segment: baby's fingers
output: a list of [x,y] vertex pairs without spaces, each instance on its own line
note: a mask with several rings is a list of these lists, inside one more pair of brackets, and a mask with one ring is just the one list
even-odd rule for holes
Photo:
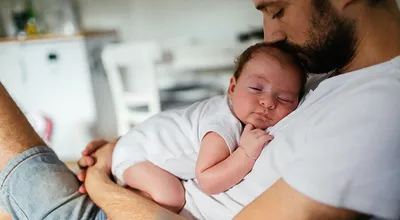
[[251,124],[247,124],[244,128],[243,133],[246,133],[251,131],[256,128]]
[[267,134],[266,131],[259,129],[255,129],[251,131],[253,135],[257,138],[261,137],[262,136]]
[[261,142],[260,143],[264,144],[273,140],[274,138],[274,137],[268,134],[265,134],[261,136],[257,139]]

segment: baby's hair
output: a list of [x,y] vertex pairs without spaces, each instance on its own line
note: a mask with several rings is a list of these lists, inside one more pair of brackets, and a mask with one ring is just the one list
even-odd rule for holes
[[236,80],[238,80],[244,67],[249,60],[253,58],[256,54],[260,53],[265,54],[269,56],[273,56],[278,59],[282,59],[275,55],[276,53],[273,49],[281,51],[285,55],[287,60],[289,64],[294,65],[294,68],[298,70],[301,75],[301,87],[299,95],[299,101],[303,97],[305,90],[305,85],[307,81],[307,74],[302,65],[300,61],[293,55],[284,50],[275,44],[262,42],[263,43],[258,43],[251,46],[244,51],[235,61],[236,67],[233,75]]

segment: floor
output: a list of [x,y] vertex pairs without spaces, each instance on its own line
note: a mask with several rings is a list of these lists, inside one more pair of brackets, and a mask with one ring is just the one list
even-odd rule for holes
[[10,217],[7,213],[3,212],[0,210],[0,220],[12,220],[11,215]]
[[8,213],[2,212],[0,209],[0,220],[12,220],[12,217],[7,214]]

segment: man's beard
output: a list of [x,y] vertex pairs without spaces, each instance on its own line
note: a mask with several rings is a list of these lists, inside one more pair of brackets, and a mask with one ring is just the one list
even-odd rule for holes
[[356,51],[355,25],[353,21],[342,18],[333,9],[328,1],[322,0],[313,0],[315,11],[311,20],[311,26],[307,32],[308,39],[304,45],[297,45],[287,41],[277,42],[277,45],[283,49],[297,56],[306,70],[311,73],[326,73],[335,70],[340,70],[350,63],[354,56]]

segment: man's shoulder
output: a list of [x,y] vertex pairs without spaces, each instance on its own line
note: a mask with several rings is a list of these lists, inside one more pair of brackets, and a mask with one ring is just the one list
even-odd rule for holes
[[[383,68],[381,73],[378,68],[373,71],[362,72],[362,71],[346,74],[325,80],[310,94],[299,110],[303,112],[303,126],[307,126],[307,130],[313,133],[317,133],[321,136],[330,136],[332,131],[336,129],[336,133],[345,133],[370,132],[370,134],[378,132],[376,129],[384,127],[400,131],[400,70],[392,70],[388,71],[388,68]],[[350,139],[354,136],[349,136]]]
[[395,113],[400,108],[400,71],[398,71],[396,75],[393,71],[389,74],[382,73],[379,77],[378,74],[355,81],[344,87],[342,91],[344,93],[338,95],[342,101],[343,107],[358,109],[361,108],[367,108],[381,111],[382,112],[392,112],[392,110],[396,110]]
[[371,108],[385,112],[400,108],[400,68],[395,68],[388,65],[382,65],[384,66],[357,71],[332,78],[324,80],[315,90],[326,97],[321,99],[331,106],[336,105],[335,109],[344,109],[351,112],[353,110],[359,111],[362,108]]
[[373,86],[377,87],[382,86],[393,86],[398,88],[400,85],[400,56],[399,56],[391,60],[375,65],[364,68],[335,76],[331,77],[336,71],[333,71],[329,73],[323,74],[318,74],[310,75],[306,87],[312,90],[316,89],[322,85],[325,87],[335,87],[346,86],[347,89],[357,89],[362,86]]
[[301,133],[293,144],[295,149],[293,159],[289,160],[281,174],[283,178],[291,187],[317,201],[334,206],[342,207],[377,216],[399,216],[400,194],[399,186],[400,182],[399,172],[400,162],[399,158],[400,128],[400,70],[389,65],[385,65],[372,71],[359,71],[332,78],[320,84],[302,108],[305,116],[298,125],[305,129],[295,129]]

